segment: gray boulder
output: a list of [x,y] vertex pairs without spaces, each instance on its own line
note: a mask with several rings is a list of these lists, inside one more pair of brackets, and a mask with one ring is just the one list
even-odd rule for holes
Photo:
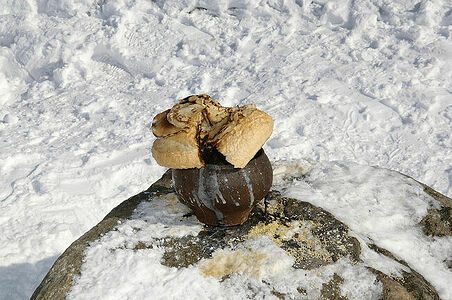
[[[356,297],[358,292],[363,291],[362,298],[405,299],[440,299],[434,287],[419,273],[412,269],[410,265],[389,251],[372,243],[360,241],[352,234],[347,226],[328,211],[301,200],[282,196],[279,191],[271,191],[264,201],[254,208],[248,221],[241,226],[227,227],[199,226],[190,211],[186,211],[177,204],[165,205],[174,192],[171,182],[171,175],[169,170],[147,190],[125,201],[115,208],[98,224],[73,243],[58,259],[30,299],[64,299],[86,272],[83,268],[89,248],[94,244],[98,247],[104,247],[111,252],[117,251],[162,251],[161,258],[158,263],[165,267],[178,270],[195,268],[207,278],[215,278],[221,284],[234,291],[241,289],[247,298],[261,298],[265,296],[278,299],[347,299]],[[435,198],[440,204],[440,208],[430,209],[420,223],[426,235],[437,236],[451,236],[451,213],[452,200],[425,186],[425,192]],[[315,278],[308,282],[302,278],[294,280],[289,284],[284,285],[268,273],[279,268],[277,257],[265,257],[265,252],[259,252],[259,244],[272,249],[291,264],[288,268],[297,276],[301,274]],[[389,274],[361,259],[363,247],[373,254],[401,267],[399,275]],[[172,234],[141,238],[137,233],[154,223],[161,225],[169,232],[173,232],[183,225],[195,231],[190,234]],[[124,240],[134,237],[132,242],[113,246],[105,243],[112,231],[117,236],[123,234]],[[133,221],[133,233],[121,232],[120,226]],[[361,275],[349,278],[353,271]],[[359,286],[369,287],[364,291]]]

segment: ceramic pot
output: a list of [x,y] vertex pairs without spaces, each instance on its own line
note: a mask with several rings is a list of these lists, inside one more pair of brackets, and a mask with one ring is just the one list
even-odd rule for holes
[[224,163],[208,164],[200,168],[182,169],[173,169],[172,173],[174,188],[179,199],[193,209],[198,220],[203,223],[216,226],[228,226],[239,225],[246,221],[252,208],[268,194],[272,184],[273,174],[270,162],[262,148],[249,163],[243,168],[234,168],[232,165]]

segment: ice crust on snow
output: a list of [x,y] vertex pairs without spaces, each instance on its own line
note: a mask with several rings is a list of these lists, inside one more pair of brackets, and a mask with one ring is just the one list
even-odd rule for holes
[[[308,1],[225,2],[221,1],[96,1],[88,0],[34,1],[17,0],[0,4],[0,228],[0,298],[28,299],[59,254],[121,201],[146,188],[165,171],[152,160],[150,153],[153,138],[148,129],[155,114],[174,104],[176,100],[191,94],[207,93],[227,106],[255,103],[275,119],[275,131],[264,149],[272,161],[297,159],[301,157],[314,161],[352,160],[365,165],[374,165],[403,172],[452,197],[452,43],[452,5],[445,0],[415,2],[406,0]],[[440,255],[451,246],[441,238],[429,251]],[[418,212],[409,210],[416,217]]]

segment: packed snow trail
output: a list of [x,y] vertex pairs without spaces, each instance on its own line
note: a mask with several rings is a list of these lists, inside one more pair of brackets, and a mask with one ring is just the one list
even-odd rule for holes
[[275,119],[275,130],[265,149],[272,161],[301,157],[318,161],[350,160],[367,165],[375,165],[400,171],[422,181],[448,196],[452,196],[452,4],[448,1],[422,1],[416,4],[405,0],[295,1],[107,1],[36,1],[17,0],[0,4],[0,182],[0,298],[27,299],[57,257],[70,243],[95,224],[112,208],[128,197],[146,188],[162,174],[164,169],[156,164],[149,153],[154,137],[148,129],[155,114],[172,106],[177,99],[193,94],[207,93],[227,106],[255,103]]

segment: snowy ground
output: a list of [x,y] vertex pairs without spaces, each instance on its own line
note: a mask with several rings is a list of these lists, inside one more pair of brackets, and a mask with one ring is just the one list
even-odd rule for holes
[[149,155],[153,138],[148,128],[154,115],[171,106],[179,97],[206,92],[226,106],[255,103],[275,119],[275,130],[265,149],[272,161],[303,157],[315,161],[354,161],[366,165],[375,165],[400,171],[428,184],[448,196],[452,196],[452,6],[449,0],[416,1],[356,0],[343,1],[303,0],[234,1],[55,0],[2,0],[0,7],[0,260],[0,299],[27,299],[60,253],[73,241],[99,221],[109,210],[128,197],[146,188],[164,172]]

